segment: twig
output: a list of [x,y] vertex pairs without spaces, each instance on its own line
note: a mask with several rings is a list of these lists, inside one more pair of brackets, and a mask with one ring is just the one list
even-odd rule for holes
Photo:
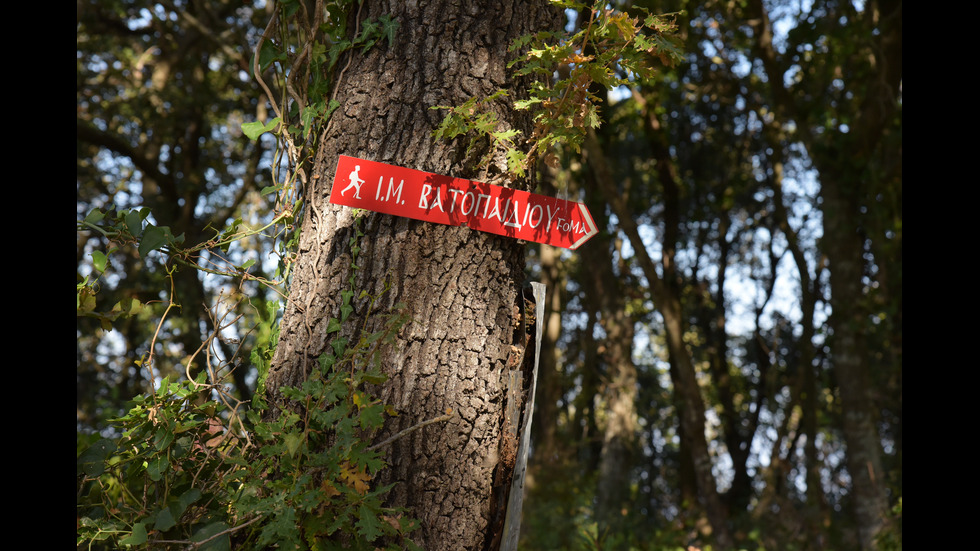
[[373,451],[381,447],[385,446],[398,439],[408,434],[431,424],[452,419],[454,413],[450,413],[445,415],[433,418],[419,423],[401,431],[381,442],[368,447],[367,451]]
[[252,519],[237,526],[232,527],[211,536],[199,542],[192,542],[188,540],[155,540],[148,543],[163,544],[188,544],[187,549],[195,549],[200,547],[206,543],[224,535],[232,533],[264,518],[264,517],[260,515]]
[[259,84],[268,96],[269,101],[277,115],[282,119],[282,114],[276,102],[274,96],[262,78],[259,65],[260,53],[263,42],[267,40],[272,29],[278,17],[278,10],[274,10],[273,14],[268,24],[258,42],[254,51],[253,70],[253,74]]
[[174,285],[172,273],[168,273],[168,278],[170,281],[171,290],[170,294],[171,300],[168,301],[167,306],[155,330],[150,344],[148,357],[145,363],[149,374],[150,393],[155,396],[155,390],[153,386],[154,381],[153,362],[154,351],[156,342],[165,320],[170,310],[174,305],[172,298],[174,293]]

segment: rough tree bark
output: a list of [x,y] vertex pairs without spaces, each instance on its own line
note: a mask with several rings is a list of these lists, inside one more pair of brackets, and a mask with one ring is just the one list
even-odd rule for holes
[[[432,424],[395,441],[385,450],[389,468],[377,482],[398,482],[390,494],[390,505],[407,507],[423,526],[415,539],[426,550],[490,549],[502,523],[499,489],[509,481],[513,442],[503,437],[504,392],[501,380],[514,344],[518,302],[524,277],[524,245],[518,241],[475,231],[366,212],[362,217],[355,288],[382,297],[374,312],[382,312],[395,303],[405,303],[413,321],[403,328],[382,362],[389,379],[379,391],[381,399],[399,411],[376,437],[377,441],[452,409],[455,415],[449,422]],[[339,317],[340,294],[352,273],[350,241],[355,223],[351,209],[327,202],[339,154],[443,174],[490,182],[505,163],[475,169],[477,154],[465,157],[466,143],[437,142],[432,135],[446,112],[429,109],[441,105],[458,105],[473,96],[484,97],[501,88],[512,95],[494,106],[502,123],[531,136],[530,119],[508,106],[523,88],[506,69],[511,41],[523,34],[560,29],[561,15],[541,0],[404,2],[366,0],[358,13],[362,20],[388,14],[400,24],[393,45],[355,52],[335,83],[341,104],[324,131],[317,151],[294,277],[281,326],[281,337],[266,384],[270,404],[283,404],[280,388],[300,383],[327,346],[326,325],[330,316]],[[356,303],[351,325],[378,330],[385,319]],[[530,189],[528,181],[508,184]]]

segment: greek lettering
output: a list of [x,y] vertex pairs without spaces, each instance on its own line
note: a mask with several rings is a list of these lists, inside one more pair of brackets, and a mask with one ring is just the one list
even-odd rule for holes
[[448,189],[449,193],[453,194],[450,204],[450,214],[455,212],[456,199],[456,195],[464,193],[462,190],[454,189]]
[[[504,218],[503,223],[505,226],[514,227],[520,230],[521,225],[517,218],[517,214],[519,209],[519,205],[516,199],[513,202],[514,207],[512,211],[509,210],[510,205],[512,204],[511,201],[508,201],[505,206]],[[513,221],[507,220],[507,215],[510,211],[513,215]],[[526,215],[527,210],[525,212],[525,219]]]
[[[474,213],[478,212],[480,204],[481,199],[489,199],[491,195],[477,194],[477,199],[476,206],[474,210]],[[489,205],[489,201],[487,201],[484,206],[483,213],[483,218],[487,218],[487,209]]]
[[395,202],[400,204],[404,204],[401,200],[401,195],[404,183],[404,180],[401,180],[396,189],[393,182],[393,178],[390,178],[388,187],[387,194],[385,201],[390,201],[394,192],[396,196],[395,198]]
[[[420,198],[419,207],[421,209],[429,210],[428,196],[432,189],[431,185],[427,184],[423,184],[422,191]],[[441,195],[437,189],[431,205],[432,209],[438,208],[441,212],[445,212],[442,203]]]
[[555,217],[559,212],[559,210],[557,207],[553,214],[550,205],[546,205],[548,213],[548,224],[546,227],[546,231],[551,231],[553,221]]
[[[475,209],[475,201],[473,192],[466,192],[463,197],[461,201],[461,211],[465,216],[469,216]],[[466,201],[468,197],[470,199],[471,207],[469,211],[467,211],[466,206]]]
[[[488,218],[496,217],[498,220],[503,221],[499,208],[499,198],[494,198],[494,207],[490,212]],[[507,205],[505,203],[505,210]]]
[[[537,228],[543,219],[543,208],[539,205],[534,205],[534,207],[530,208],[530,215],[526,210],[525,216],[526,220],[525,222],[525,226],[529,225],[533,228]],[[534,220],[535,210],[538,217],[537,221]]]

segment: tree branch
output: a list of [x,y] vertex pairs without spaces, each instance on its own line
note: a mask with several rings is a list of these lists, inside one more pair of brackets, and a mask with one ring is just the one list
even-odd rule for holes
[[367,450],[372,451],[385,446],[398,439],[426,426],[437,422],[448,421],[454,416],[452,412],[448,414],[433,418],[419,423],[403,430],[383,441],[368,447]]

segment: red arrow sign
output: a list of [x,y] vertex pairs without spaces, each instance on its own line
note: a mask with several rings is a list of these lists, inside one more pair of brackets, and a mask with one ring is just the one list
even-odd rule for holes
[[430,173],[341,155],[339,160],[330,198],[331,203],[431,222],[457,226],[464,225],[477,230],[574,250],[598,232],[588,208],[583,204],[469,180]]

